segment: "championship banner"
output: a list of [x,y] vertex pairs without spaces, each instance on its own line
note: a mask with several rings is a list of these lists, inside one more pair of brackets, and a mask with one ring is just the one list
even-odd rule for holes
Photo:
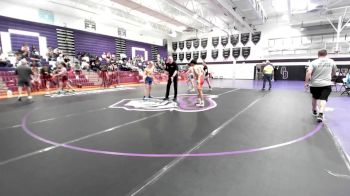
[[185,49],[184,48],[184,41],[180,41],[179,44],[180,51],[181,50]]
[[217,49],[213,50],[212,51],[212,57],[213,59],[217,59],[218,57],[219,50]]
[[250,55],[251,48],[249,47],[243,47],[242,50],[242,55],[246,60]]
[[260,40],[261,36],[261,32],[255,32],[253,33],[252,34],[252,39],[251,37],[252,42],[256,45]]
[[229,48],[225,49],[223,49],[223,56],[225,59],[229,58],[231,49]]
[[207,50],[202,50],[201,53],[201,59],[205,60],[207,57]]
[[177,61],[177,53],[172,53],[173,59],[175,61]]
[[186,52],[186,57],[187,61],[190,61],[192,56],[192,53],[190,52]]
[[186,43],[186,48],[189,49],[192,47],[192,41],[191,40],[187,40]]
[[232,54],[235,59],[239,58],[239,57],[241,53],[241,48],[239,47],[234,47],[236,48],[232,48]]
[[184,54],[185,53],[181,52],[179,54],[179,60],[182,61],[184,60]]
[[193,54],[193,58],[194,60],[198,60],[199,56],[199,51],[194,51]]
[[219,43],[219,37],[212,37],[212,43],[213,47],[217,47]]
[[195,39],[193,42],[193,45],[196,50],[199,46],[199,39]]
[[251,33],[242,33],[241,36],[241,42],[244,46],[249,42],[250,34]]
[[176,42],[172,42],[172,47],[173,51],[176,51],[178,46],[178,43]]
[[228,42],[229,37],[227,36],[222,36],[221,38],[221,42],[222,46],[226,47],[225,46],[229,43]]
[[233,34],[235,35],[231,35],[230,38],[231,43],[233,46],[234,47],[238,44],[239,40],[239,34]]
[[206,48],[208,43],[208,38],[202,38],[201,40],[201,44],[202,48]]

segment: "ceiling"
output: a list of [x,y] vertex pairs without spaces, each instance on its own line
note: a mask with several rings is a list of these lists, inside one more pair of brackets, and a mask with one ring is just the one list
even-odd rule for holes
[[[337,22],[340,15],[341,16],[345,16],[345,22],[350,16],[350,0],[261,0],[262,5],[263,5],[270,20],[274,21],[273,20],[277,18],[293,25],[300,25],[302,24],[307,26],[320,25],[329,24],[328,19],[329,19],[333,22]],[[346,7],[349,7],[349,11],[346,12]]]
[[[254,31],[255,27],[273,21],[274,18],[282,19],[293,25],[305,25],[315,23],[322,21],[323,25],[328,22],[327,17],[336,20],[339,15],[344,15],[344,9],[334,9],[341,7],[350,6],[350,0],[38,0],[35,2],[41,2],[41,7],[51,10],[70,13],[75,10],[86,13],[83,17],[93,20],[97,18],[109,18],[111,23],[120,21],[129,24],[135,28],[143,29],[145,31],[152,31],[157,32],[164,36],[176,36],[176,34],[196,33],[216,31],[229,34],[235,31]],[[31,5],[33,1],[17,0],[11,0],[14,2],[19,2]],[[350,18],[350,8],[349,13],[345,14],[346,18]]]

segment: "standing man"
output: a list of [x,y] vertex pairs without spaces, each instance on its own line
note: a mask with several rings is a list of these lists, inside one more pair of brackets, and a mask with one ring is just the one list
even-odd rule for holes
[[263,69],[263,75],[264,73],[263,80],[263,86],[262,90],[265,90],[266,80],[269,82],[269,90],[271,90],[271,82],[273,74],[274,69],[270,62],[268,61],[266,61],[266,63]]
[[174,96],[173,101],[176,101],[177,99],[177,92],[178,74],[178,68],[177,64],[173,61],[173,57],[171,56],[169,56],[166,62],[166,66],[165,69],[168,73],[168,79],[166,93],[164,100],[169,100],[169,95],[170,87],[173,81],[174,85]]
[[[312,61],[307,71],[305,79],[305,86],[310,85],[310,91],[312,95],[312,105],[313,115],[317,117],[317,122],[322,122],[324,119],[324,112],[328,98],[331,92],[331,87],[332,83],[331,79],[336,73],[337,68],[335,62],[331,59],[327,58],[327,50],[323,49],[318,52],[318,59]],[[317,105],[318,107],[318,114],[317,111]]]
[[28,99],[32,99],[31,92],[31,75],[33,75],[32,69],[29,67],[26,59],[22,59],[19,63],[19,66],[16,68],[15,73],[17,75],[18,79],[18,90],[19,92],[18,101],[21,101],[22,97],[22,93],[23,87],[27,87],[27,91]]

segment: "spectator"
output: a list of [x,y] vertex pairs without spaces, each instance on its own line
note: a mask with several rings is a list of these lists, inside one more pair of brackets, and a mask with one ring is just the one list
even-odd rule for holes
[[21,59],[20,62],[19,66],[16,69],[15,74],[17,75],[18,79],[18,90],[19,92],[18,101],[21,101],[22,99],[22,93],[23,87],[27,87],[27,91],[28,99],[32,99],[31,92],[31,81],[30,83],[31,76],[33,73],[28,64],[26,60],[27,59]]
[[26,43],[25,43],[21,46],[21,50],[20,50],[22,54],[22,56],[26,58],[29,57],[30,51],[29,45]]
[[50,67],[48,66],[50,65],[45,64],[40,71],[41,77],[42,75],[43,83],[46,87],[47,91],[46,89],[46,94],[49,94],[50,92],[50,85],[52,81],[53,83],[51,72],[52,74],[52,71]]
[[0,48],[0,67],[6,67],[8,65],[8,61],[7,56],[5,53],[4,54]]
[[270,82],[269,83],[269,90],[271,90],[272,84],[271,86],[271,82],[273,74],[274,69],[270,62],[268,61],[267,60],[263,69],[263,86],[262,90],[265,90],[266,81]]
[[[327,58],[327,50],[320,50],[318,53],[318,59],[312,61],[307,71],[305,79],[305,86],[309,86],[309,80],[310,82],[310,91],[312,95],[312,107],[313,115],[317,117],[317,122],[322,122],[324,119],[324,113],[329,96],[332,90],[331,87],[332,83],[331,79],[335,74],[337,68],[335,62],[331,59]],[[319,110],[317,112],[317,104]]]
[[32,65],[32,74],[33,72],[32,78],[31,85],[32,83],[32,88],[37,90],[38,91],[40,90],[41,84],[41,80],[39,71],[38,67],[34,65],[33,67]]

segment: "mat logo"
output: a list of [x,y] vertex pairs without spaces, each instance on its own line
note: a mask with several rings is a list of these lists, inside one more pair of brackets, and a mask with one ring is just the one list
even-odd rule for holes
[[177,101],[178,102],[169,101],[165,101],[160,98],[153,98],[145,100],[140,98],[134,99],[124,99],[108,107],[111,108],[121,108],[126,110],[143,111],[170,111],[191,112],[199,112],[209,110],[215,108],[218,104],[212,99],[218,97],[214,95],[205,95],[205,107],[199,107],[195,106],[197,99],[197,95],[191,95],[185,94],[187,95],[179,95]]
[[70,92],[65,92],[50,94],[45,95],[45,96],[53,98],[65,97],[74,96],[78,96],[92,94],[99,94],[109,92],[123,91],[128,90],[132,90],[136,88],[126,87],[117,87],[119,88],[108,89],[94,90],[88,91]]
[[280,72],[282,76],[282,80],[283,78],[284,80],[288,79],[288,72],[286,67],[281,67],[281,71]]

